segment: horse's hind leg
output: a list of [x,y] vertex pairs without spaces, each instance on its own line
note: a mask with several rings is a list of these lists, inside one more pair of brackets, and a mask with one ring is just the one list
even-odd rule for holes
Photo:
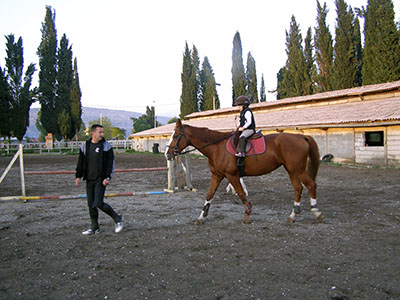
[[251,213],[252,209],[252,205],[250,201],[247,201],[246,196],[246,194],[240,181],[238,176],[227,176],[227,178],[234,188],[235,189],[245,208],[245,216],[243,221],[244,225],[250,223],[250,219],[249,217]]
[[323,216],[317,206],[316,188],[316,184],[315,181],[310,178],[307,173],[300,175],[300,179],[304,185],[305,185],[308,190],[308,193],[310,197],[311,212],[312,212],[318,221],[322,221],[323,220]]
[[300,213],[301,209],[300,205],[301,201],[301,196],[303,188],[301,182],[297,176],[293,175],[290,174],[290,179],[294,189],[295,195],[294,205],[290,215],[289,214],[288,220],[291,224],[292,223],[295,221],[296,215]]
[[204,219],[208,214],[209,208],[211,204],[211,201],[219,185],[223,178],[212,173],[210,185],[208,191],[205,203],[201,212],[200,215],[195,222],[195,224],[202,224],[204,223]]

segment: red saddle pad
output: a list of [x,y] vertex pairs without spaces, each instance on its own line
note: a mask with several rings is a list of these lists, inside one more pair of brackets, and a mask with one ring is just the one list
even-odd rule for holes
[[[248,138],[246,142],[246,156],[262,154],[266,151],[266,145],[264,136],[261,134],[259,137],[255,138]],[[234,142],[235,136],[233,136],[227,141],[226,146],[227,151],[233,155],[237,154],[239,150],[239,149],[234,146]]]

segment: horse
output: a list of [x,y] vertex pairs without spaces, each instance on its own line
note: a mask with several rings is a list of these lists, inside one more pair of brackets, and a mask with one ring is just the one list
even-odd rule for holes
[[[267,148],[265,152],[256,156],[245,156],[245,176],[260,176],[271,172],[283,165],[289,176],[295,195],[293,208],[288,218],[289,222],[293,223],[301,210],[300,205],[303,185],[307,188],[310,198],[311,210],[318,222],[323,220],[323,215],[317,206],[316,187],[315,179],[317,175],[320,163],[318,146],[314,139],[310,136],[298,134],[282,133],[264,135]],[[239,171],[237,165],[237,157],[229,153],[226,149],[226,143],[233,133],[220,132],[206,128],[191,126],[183,123],[178,119],[165,151],[165,159],[172,160],[188,146],[193,146],[208,158],[209,167],[211,172],[211,178],[205,202],[200,215],[194,223],[203,224],[208,214],[212,199],[221,181],[225,178],[230,182],[236,191],[245,209],[243,224],[250,224],[250,216],[252,209],[252,204],[247,199],[239,178]]]

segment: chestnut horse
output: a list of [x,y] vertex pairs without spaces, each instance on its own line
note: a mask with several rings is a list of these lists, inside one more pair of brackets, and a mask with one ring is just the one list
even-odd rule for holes
[[[300,204],[303,185],[307,187],[310,198],[311,210],[319,222],[324,217],[317,207],[315,179],[319,168],[319,153],[317,144],[312,137],[298,134],[278,133],[264,136],[267,148],[266,152],[255,157],[251,156],[245,158],[245,176],[259,176],[270,172],[283,165],[288,173],[295,193],[294,207],[287,221],[294,222],[296,216],[300,211]],[[212,176],[205,203],[196,223],[201,224],[208,213],[211,201],[220,183],[224,177],[233,185],[245,208],[245,214],[243,223],[249,223],[252,205],[247,199],[239,179],[239,173],[237,165],[237,157],[229,153],[226,149],[226,143],[231,134],[216,131],[182,124],[181,120],[177,120],[176,124],[165,153],[166,158],[171,160],[189,145],[194,147],[208,158],[209,166]]]

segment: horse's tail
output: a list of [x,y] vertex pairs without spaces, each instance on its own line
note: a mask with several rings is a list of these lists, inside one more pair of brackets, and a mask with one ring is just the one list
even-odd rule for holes
[[307,171],[308,175],[315,181],[315,179],[317,175],[320,163],[320,158],[319,153],[318,146],[314,139],[310,136],[304,136],[307,141],[309,145],[309,158],[308,162]]

